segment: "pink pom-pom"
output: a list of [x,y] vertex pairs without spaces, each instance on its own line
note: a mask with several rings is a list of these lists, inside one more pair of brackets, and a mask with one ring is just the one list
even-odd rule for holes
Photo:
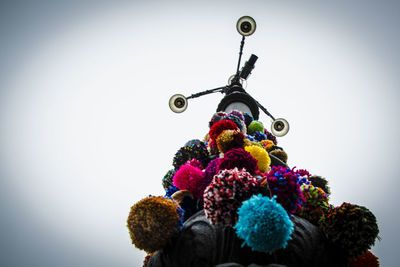
[[207,187],[208,183],[204,176],[204,173],[198,168],[188,164],[184,164],[186,165],[181,166],[175,174],[173,178],[173,183],[178,189],[190,191],[196,198],[202,199],[204,190]]

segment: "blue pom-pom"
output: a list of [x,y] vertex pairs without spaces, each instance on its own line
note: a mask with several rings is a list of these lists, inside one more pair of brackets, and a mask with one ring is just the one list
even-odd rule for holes
[[180,190],[175,186],[173,186],[169,188],[166,193],[164,197],[171,199],[172,195],[176,192]]
[[254,139],[256,139],[258,141],[267,140],[267,135],[258,131],[254,133]]
[[292,234],[294,228],[293,223],[286,211],[276,200],[276,196],[269,198],[260,194],[252,196],[249,200],[244,201],[238,211],[238,221],[234,228],[238,237],[244,240],[243,245],[247,245],[255,251],[270,253],[278,249],[286,247],[287,241],[291,239],[290,235]]

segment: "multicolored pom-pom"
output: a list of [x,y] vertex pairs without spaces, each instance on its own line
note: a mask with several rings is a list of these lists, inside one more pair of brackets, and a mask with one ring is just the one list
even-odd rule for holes
[[209,162],[209,154],[207,148],[205,144],[199,140],[196,140],[196,142],[189,143],[189,144],[182,147],[181,147],[175,155],[173,161],[173,165],[176,171],[178,169],[188,161],[193,159],[197,159],[202,165],[202,166],[206,166]]
[[177,232],[179,228],[180,216],[178,212],[178,205],[170,199],[159,196],[151,196],[141,200],[132,206],[127,221],[127,226],[133,243],[137,248],[145,251],[148,253],[152,253],[163,248],[171,237]]
[[276,202],[276,195],[272,198],[266,197],[258,194],[243,202],[238,211],[238,221],[234,228],[239,238],[243,239],[245,244],[252,248],[252,250],[269,253],[281,248],[285,248],[292,232],[294,228],[293,224],[284,208],[280,204]]
[[186,190],[191,192],[197,199],[202,199],[203,194],[204,190],[208,184],[208,181],[205,179],[203,171],[198,168],[188,164],[185,164],[178,169],[173,178],[173,184],[180,190]]
[[368,250],[368,251],[364,253],[358,257],[350,260],[348,262],[348,266],[351,267],[379,267],[380,263],[379,262],[378,256],[377,258],[372,252]]
[[348,258],[356,258],[373,246],[378,235],[379,231],[376,218],[372,212],[365,207],[347,203],[343,203],[342,205],[331,210],[320,219],[320,227],[327,237],[330,240],[346,251]]
[[313,224],[318,225],[318,222],[325,212],[327,212],[329,208],[329,201],[328,196],[321,188],[315,187],[312,185],[303,184],[301,187],[301,190],[306,201],[302,204],[302,208],[298,215],[308,220]]
[[267,179],[268,185],[272,194],[277,196],[277,200],[285,209],[289,213],[294,214],[300,211],[305,200],[300,189],[300,185],[298,183],[298,175],[289,168],[280,166],[274,166],[268,174],[266,175]]
[[173,186],[173,180],[172,182],[173,177],[175,174],[175,169],[172,169],[168,171],[165,175],[162,180],[162,185],[165,191],[166,191],[171,187]]
[[241,205],[243,201],[249,199],[254,194],[259,193],[260,188],[255,177],[254,177],[249,173],[244,170],[239,170],[237,168],[230,170],[225,170],[221,171],[214,177],[212,182],[206,189],[204,193],[204,206],[205,214],[212,224],[217,224],[229,226],[235,225],[237,221],[237,210]]
[[330,195],[330,189],[328,185],[328,181],[324,178],[320,176],[313,175],[313,176],[308,177],[308,179],[312,184],[313,185],[322,189],[326,194]]
[[251,174],[252,174],[256,171],[257,167],[257,160],[248,152],[241,148],[236,148],[238,149],[233,149],[224,154],[224,157],[220,159],[218,167],[219,170],[229,169],[233,169],[236,168],[240,170],[240,169],[244,169]]
[[250,146],[246,146],[245,149],[248,152],[257,160],[257,166],[259,171],[263,172],[267,172],[268,170],[268,168],[271,162],[271,160],[268,154],[264,149],[254,145]]

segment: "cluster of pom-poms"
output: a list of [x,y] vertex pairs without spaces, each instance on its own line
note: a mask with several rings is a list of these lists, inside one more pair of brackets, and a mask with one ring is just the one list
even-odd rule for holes
[[234,226],[237,220],[237,209],[241,206],[243,201],[249,199],[254,194],[259,193],[259,187],[256,178],[243,169],[239,170],[237,168],[230,170],[222,170],[214,177],[210,185],[206,189],[204,193],[204,208],[206,217],[210,220],[212,224],[218,224],[228,226]]
[[366,208],[346,203],[336,208],[329,204],[330,191],[326,179],[319,176],[313,176],[306,170],[277,166],[271,167],[271,157],[278,158],[285,164],[288,158],[286,152],[278,146],[275,136],[266,130],[261,122],[253,119],[249,114],[236,111],[215,113],[209,123],[210,130],[203,142],[197,139],[191,140],[178,150],[173,159],[173,168],[166,173],[162,180],[162,185],[166,192],[165,197],[148,197],[140,201],[132,207],[128,219],[128,226],[132,240],[136,247],[150,253],[162,249],[168,241],[179,229],[182,223],[202,208],[211,224],[234,227],[237,236],[243,240],[243,244],[255,251],[271,253],[286,246],[293,229],[293,224],[290,218],[292,214],[302,217],[319,227],[330,242],[334,243],[344,251],[349,259],[349,266],[379,266],[378,259],[368,250],[373,245],[378,234],[378,228],[375,216]]
[[260,194],[252,196],[249,200],[244,201],[238,211],[238,220],[234,228],[238,237],[244,240],[244,243],[250,247],[255,251],[270,253],[278,249],[286,247],[288,241],[293,230],[293,223],[284,208],[280,204],[276,202],[276,196],[270,198]]
[[350,267],[378,267],[379,265],[379,260],[372,252],[368,250],[368,251],[364,253],[360,256],[356,258],[349,260],[348,265]]
[[327,238],[346,251],[348,258],[354,258],[359,256],[368,250],[374,244],[379,232],[376,218],[373,213],[364,207],[348,203],[343,203],[342,205],[331,210],[320,219],[320,227],[327,237]]
[[148,253],[152,253],[163,248],[174,233],[179,230],[180,220],[180,215],[178,211],[179,208],[177,204],[170,199],[159,196],[150,196],[143,199],[132,206],[128,217],[127,224],[133,244],[138,248],[147,252]]

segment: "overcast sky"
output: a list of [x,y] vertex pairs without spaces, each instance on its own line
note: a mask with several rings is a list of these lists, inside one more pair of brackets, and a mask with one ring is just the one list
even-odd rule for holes
[[[241,37],[236,30],[236,20],[243,15],[251,15],[257,22],[257,31],[245,40],[244,61],[255,53],[259,58],[245,89],[276,117],[286,118],[292,126],[287,136],[277,139],[289,156],[289,165],[307,169],[313,174],[321,175],[329,179],[332,193],[331,203],[337,205],[346,202],[367,206],[378,218],[382,240],[372,249],[384,266],[396,266],[400,259],[398,253],[399,223],[397,197],[399,185],[398,166],[400,162],[399,128],[400,40],[400,3],[391,1],[147,1],[0,1],[0,266],[140,266],[145,254],[132,246],[125,222],[131,206],[145,196],[163,194],[161,179],[171,166],[174,153],[188,140],[202,137],[207,133],[208,122],[222,97],[220,93],[190,100],[188,110],[181,114],[172,113],[168,107],[168,98],[177,92],[186,95],[225,85],[235,71]],[[261,115],[260,120],[269,128],[271,122],[267,116]]]

